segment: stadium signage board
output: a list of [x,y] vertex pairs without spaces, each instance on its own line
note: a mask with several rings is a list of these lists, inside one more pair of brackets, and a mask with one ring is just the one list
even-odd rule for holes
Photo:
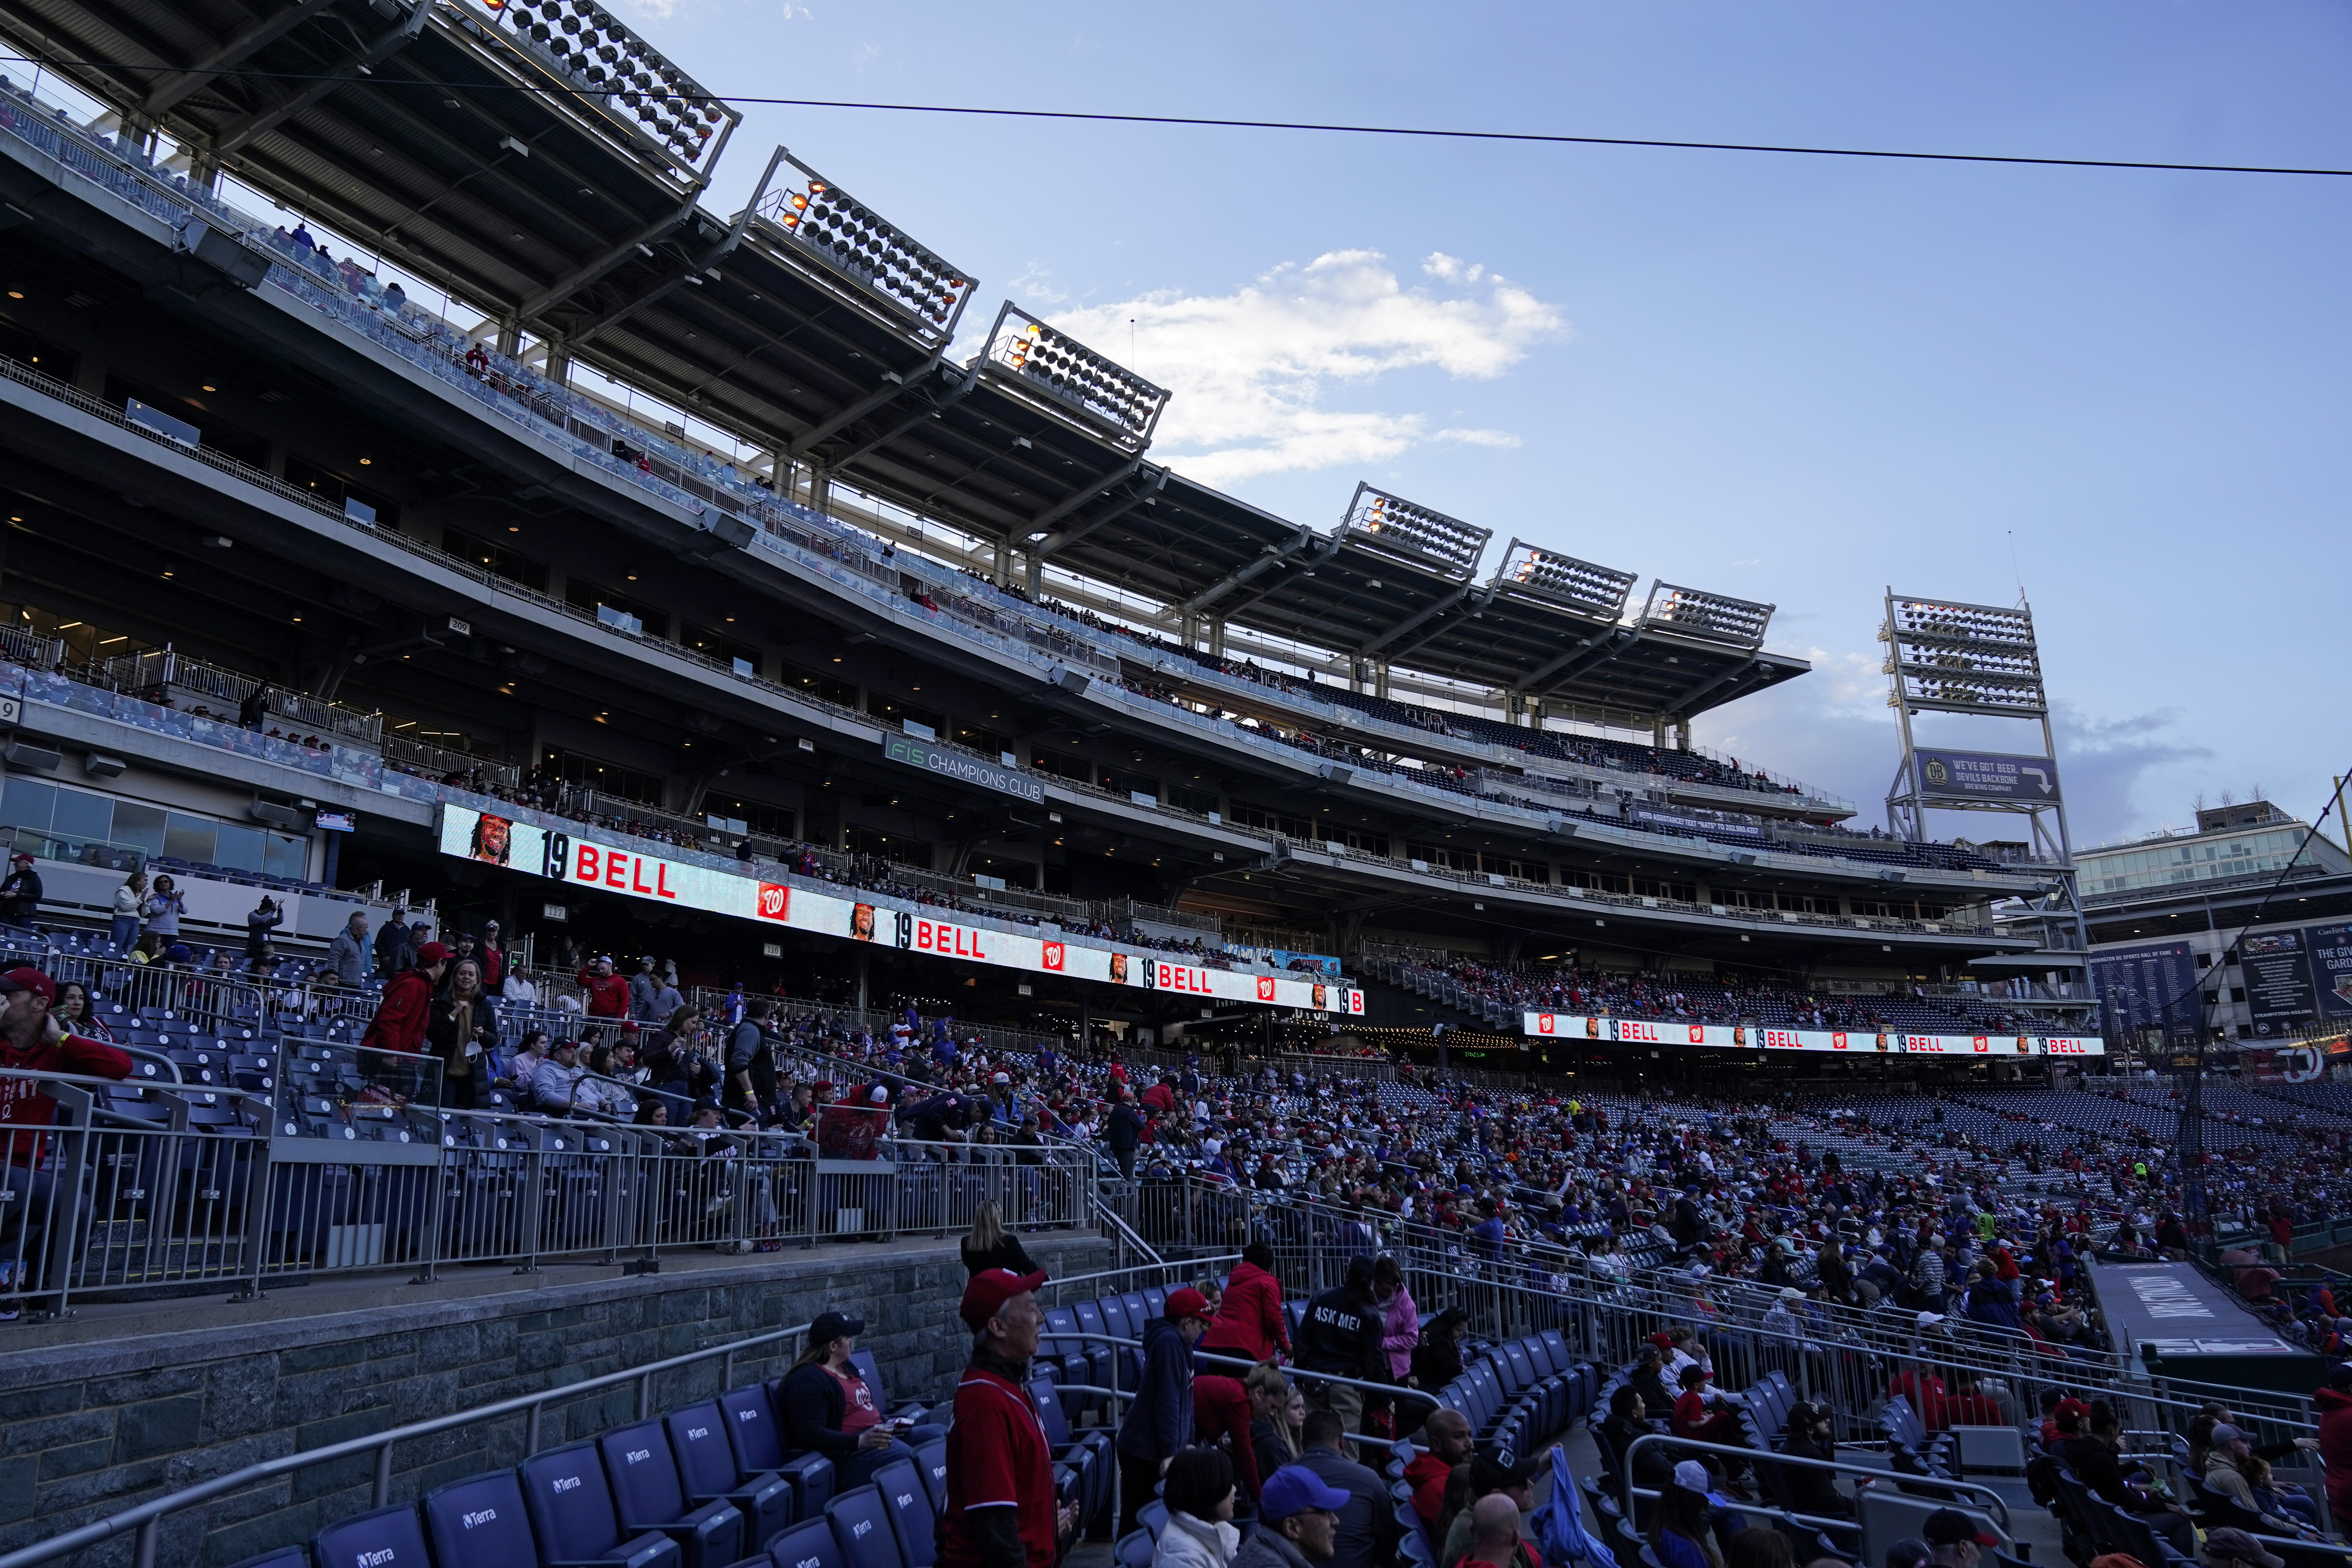
[[696,910],[849,940],[892,945],[906,951],[1021,971],[1347,1016],[1363,1016],[1363,992],[1309,975],[1262,975],[1184,964],[1147,954],[945,921],[870,901],[664,858],[445,803],[439,830],[440,849],[450,856]]
[[1045,796],[1043,783],[1013,770],[989,763],[983,760],[932,745],[907,735],[885,735],[881,742],[884,759],[912,766],[948,779],[1008,795],[1034,805],[1043,805]]
[[2027,804],[2054,804],[2061,798],[2055,761],[2042,756],[2000,754],[1921,749],[1915,753],[1921,795],[1933,798]]
[[1739,1049],[1953,1056],[2104,1056],[2103,1040],[2094,1037],[1972,1035],[1958,1036],[1793,1029],[1610,1018],[1604,1016],[1524,1012],[1523,1033],[1536,1037],[1609,1043]]

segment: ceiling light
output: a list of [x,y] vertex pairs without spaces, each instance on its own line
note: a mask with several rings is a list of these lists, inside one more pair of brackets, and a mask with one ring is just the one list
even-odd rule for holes
[[372,466],[372,458],[364,457],[361,457],[358,460],[362,466]]
[[207,393],[213,393],[218,390],[217,385],[207,384],[202,384],[202,390]]

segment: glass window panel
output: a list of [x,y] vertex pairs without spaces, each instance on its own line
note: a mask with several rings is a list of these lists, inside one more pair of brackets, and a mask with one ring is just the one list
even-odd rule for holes
[[52,830],[58,837],[76,841],[108,840],[110,837],[113,801],[110,797],[77,790],[61,788],[58,792]]
[[262,871],[265,860],[263,830],[256,827],[223,823],[217,828],[217,850],[213,860],[225,869],[252,872]]
[[266,840],[264,870],[266,874],[297,879],[306,879],[307,873],[309,839],[282,834],[265,834]]
[[45,832],[50,827],[58,791],[56,786],[24,777],[7,779],[5,796],[0,796],[0,822],[7,826],[23,826]]
[[111,836],[112,842],[138,847],[151,855],[163,854],[166,835],[166,813],[163,808],[127,801],[117,801],[114,805]]
[[168,815],[163,854],[195,864],[215,864],[217,823],[173,812]]

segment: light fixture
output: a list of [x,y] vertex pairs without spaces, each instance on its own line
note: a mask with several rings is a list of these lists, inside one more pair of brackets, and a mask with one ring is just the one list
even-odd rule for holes
[[358,459],[361,466],[372,466],[372,458],[366,457],[362,457]]
[[207,393],[213,393],[218,390],[216,385],[209,384],[203,384],[202,390]]
[[1360,481],[1341,525],[1341,535],[1354,533],[1381,548],[1432,562],[1456,577],[1468,575],[1490,538],[1492,531],[1391,495]]
[[[1147,443],[1171,394],[1006,301],[992,331],[988,357],[1059,402],[1119,431],[1132,447]],[[1016,447],[1034,447],[1028,437],[1015,437]]]

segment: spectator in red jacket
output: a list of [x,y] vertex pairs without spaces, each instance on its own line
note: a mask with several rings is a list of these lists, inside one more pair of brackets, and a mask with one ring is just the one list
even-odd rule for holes
[[450,962],[450,949],[436,942],[421,944],[416,950],[415,965],[400,972],[386,985],[377,1009],[361,1042],[362,1048],[410,1053],[419,1053],[425,1039],[434,994]]
[[1173,1114],[1176,1103],[1175,1077],[1171,1074],[1163,1074],[1159,1082],[1144,1091],[1139,1098],[1141,1104],[1164,1115]]
[[[6,1140],[6,1159],[0,1162],[0,1275],[14,1294],[28,1281],[41,1256],[40,1237],[50,1205],[51,1176],[37,1167],[44,1152],[45,1134],[36,1130],[53,1123],[57,1101],[38,1091],[37,1079],[29,1076],[0,1076],[0,1136]],[[119,1080],[130,1076],[133,1063],[126,1053],[110,1045],[73,1035],[50,1013],[58,992],[52,977],[36,968],[19,967],[0,975],[0,1067],[16,1072],[83,1076]],[[14,1318],[21,1309],[12,1304],[0,1310],[0,1317]]]
[[1199,1344],[1199,1350],[1258,1363],[1275,1359],[1277,1350],[1286,1354],[1290,1349],[1282,1307],[1282,1289],[1274,1273],[1275,1259],[1269,1244],[1255,1240],[1243,1249],[1243,1261],[1233,1270],[1215,1320]]
[[1429,1445],[1404,1468],[1403,1479],[1412,1486],[1412,1504],[1427,1526],[1434,1528],[1443,1511],[1444,1493],[1455,1466],[1467,1461],[1474,1450],[1474,1436],[1467,1418],[1457,1411],[1444,1407],[1430,1414],[1423,1424],[1423,1434]]
[[588,994],[584,1012],[589,1018],[625,1019],[629,1014],[630,994],[628,982],[615,973],[612,958],[600,955],[580,971],[577,979]]
[[2352,1362],[2336,1365],[2330,1371],[2327,1386],[2315,1393],[2312,1399],[2318,1413],[2318,1440],[2328,1504],[2339,1530],[2352,1530]]

